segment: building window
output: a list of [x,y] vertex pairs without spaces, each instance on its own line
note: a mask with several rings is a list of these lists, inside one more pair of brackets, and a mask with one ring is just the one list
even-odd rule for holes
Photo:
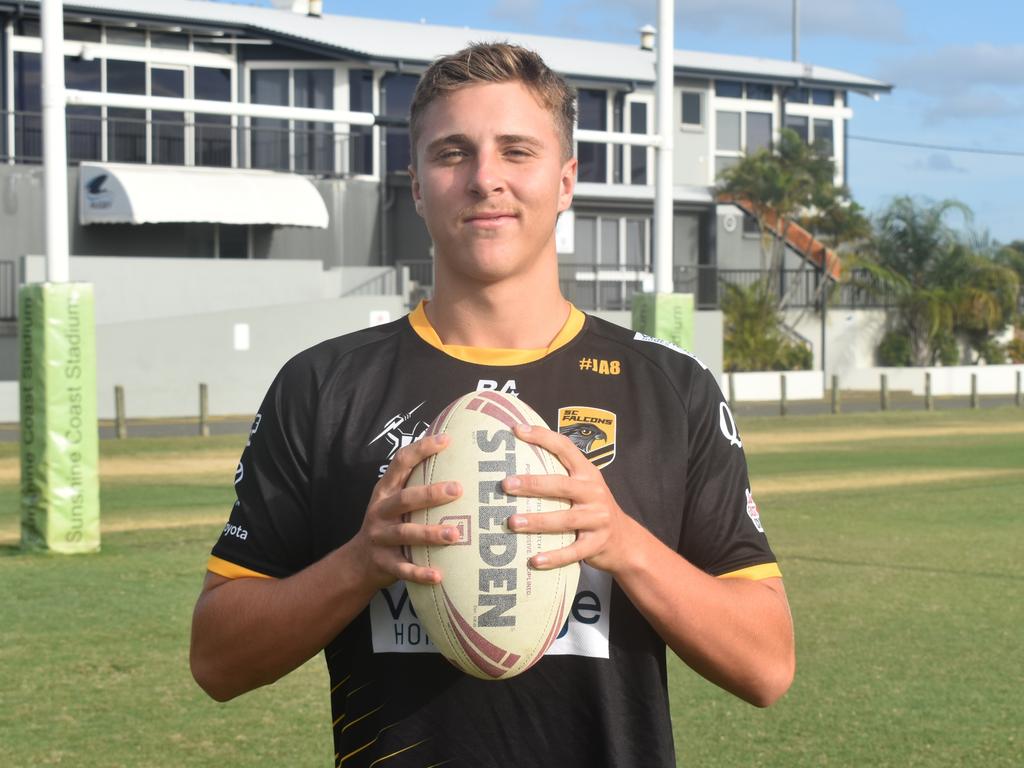
[[[147,159],[146,110],[117,108],[110,107],[108,111],[107,134],[107,156],[110,161],[120,162],[145,163]],[[114,60],[107,60],[107,92],[146,95],[146,67],[145,62]]]
[[681,122],[684,127],[703,127],[702,101],[702,94],[698,92],[686,91],[682,91],[682,113]]
[[[607,131],[607,91],[596,89],[579,89],[577,96],[578,125],[580,129]],[[578,142],[577,148],[578,170],[577,176],[579,181],[607,183],[607,153],[606,144],[591,142]]]
[[815,148],[825,157],[832,157],[834,153],[833,121],[828,119],[813,119],[813,140]]
[[141,29],[108,26],[106,29],[106,42],[109,44],[146,47],[146,31]]
[[739,163],[741,158],[737,156],[716,156],[715,161],[715,172],[716,178],[720,177],[723,172],[728,169],[735,166]]
[[785,95],[785,101],[791,103],[796,103],[807,104],[809,101],[809,92],[807,88],[801,87],[794,87],[786,90]]
[[167,32],[150,31],[150,46],[154,48],[159,48],[181,50],[188,50],[189,46],[189,38],[187,34]]
[[811,90],[811,103],[824,106],[833,106],[835,99],[835,90],[829,89],[816,88]]
[[[327,123],[297,121],[295,125],[295,171],[307,173],[315,172],[324,173],[332,173],[335,167],[333,126]],[[334,71],[329,69],[297,69],[293,71],[294,85],[294,106],[306,108],[333,109]]]
[[[67,137],[67,153],[70,161],[101,160],[101,127],[102,123],[101,108],[88,106],[70,106],[66,107]],[[67,88],[88,91],[100,91],[102,83],[101,78],[101,63],[98,59],[89,61],[76,57],[65,57],[65,82]]]
[[805,143],[809,142],[809,136],[808,117],[804,116],[787,114],[784,121],[784,127],[794,131]]
[[739,152],[742,146],[741,139],[741,112],[719,111],[716,114],[716,149],[720,151]]
[[[156,164],[173,165],[183,165],[185,161],[185,117],[183,112],[153,110],[151,124],[152,138],[151,142],[152,162]],[[150,73],[151,95],[156,96],[176,98],[185,98],[185,69],[158,68],[153,66]]]
[[749,112],[746,115],[746,152],[749,156],[762,149],[772,150],[772,117],[771,113]]
[[[384,115],[391,117],[408,118],[414,92],[419,80],[419,75],[399,73],[389,73],[382,78],[381,89]],[[387,172],[406,172],[411,162],[410,140],[408,128],[388,127],[386,131],[386,149],[385,168]]]
[[[371,126],[353,126],[349,129],[348,150],[348,169],[351,174],[373,174],[373,130]],[[373,70],[349,70],[349,107],[350,111],[373,112]]]
[[[231,117],[224,115],[195,114],[195,164],[202,166],[230,167],[232,163]],[[203,67],[194,67],[194,90],[195,98],[200,100],[231,101],[231,70]]]
[[752,100],[772,101],[773,96],[773,89],[771,85],[762,83],[746,83],[746,98]]
[[15,144],[15,154],[22,158],[40,160],[42,156],[41,87],[41,59],[40,54],[15,52],[14,57],[14,72]]
[[[648,148],[643,146],[629,146],[630,168],[629,184],[644,185],[649,184],[648,171]],[[633,134],[646,134],[648,130],[648,104],[640,101],[629,102],[629,113],[630,123],[629,132]]]
[[715,80],[715,93],[718,98],[736,98],[738,99],[743,97],[743,83],[739,81],[727,80]]
[[[251,164],[253,168],[286,170],[290,168],[288,120],[261,118],[253,118],[251,136]],[[251,103],[285,106],[289,105],[289,70],[256,70],[251,73],[250,88],[250,99]]]
[[95,42],[97,43],[101,41],[101,27],[97,25],[75,24],[69,24],[65,23],[63,29],[64,39],[70,41]]

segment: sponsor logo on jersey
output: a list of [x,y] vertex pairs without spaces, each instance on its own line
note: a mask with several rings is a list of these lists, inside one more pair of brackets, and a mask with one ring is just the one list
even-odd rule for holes
[[257,413],[250,431],[249,437],[246,444],[247,447],[251,446],[252,439],[256,434],[260,426],[262,418],[262,413]]
[[507,380],[499,387],[499,382],[495,380],[482,379],[478,381],[476,391],[498,391],[511,396],[518,397],[517,385],[515,379]]
[[[610,608],[612,579],[609,574],[582,563],[579,584],[565,624],[547,652],[548,655],[570,655],[609,659],[609,644]],[[416,616],[404,582],[400,581],[387,588],[379,590],[370,603],[370,614],[373,649],[375,653],[439,653]]]
[[738,448],[742,448],[742,442],[739,436],[738,428],[731,410],[725,401],[721,401],[719,408],[719,423],[720,429],[723,435],[730,444]]
[[748,487],[745,491],[746,497],[746,512],[759,532],[764,533],[764,529],[762,524],[757,506],[754,500],[750,489]]
[[241,461],[239,461],[236,468],[235,474],[234,485],[238,485],[244,477],[244,467]]
[[600,469],[608,465],[614,460],[616,452],[616,436],[617,418],[615,413],[603,409],[587,406],[567,406],[558,409],[558,432],[569,438],[594,465]]
[[230,536],[235,537],[243,541],[247,540],[248,534],[247,530],[240,526],[229,523],[224,525],[222,536]]
[[398,413],[386,422],[378,433],[367,445],[373,445],[379,441],[388,447],[387,462],[379,467],[378,477],[383,476],[390,462],[398,451],[423,436],[429,427],[428,423],[419,419],[413,420],[413,415],[424,405],[425,400],[405,413]]
[[635,341],[641,341],[660,345],[693,359],[703,370],[707,371],[708,367],[696,356],[684,349],[669,341],[647,335],[638,331],[633,337]]

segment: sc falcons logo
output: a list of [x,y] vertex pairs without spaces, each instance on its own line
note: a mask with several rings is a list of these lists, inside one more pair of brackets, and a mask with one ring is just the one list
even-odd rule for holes
[[112,198],[110,190],[105,185],[109,178],[109,174],[101,173],[85,183],[86,197],[90,208],[95,209],[106,209],[111,207],[111,202]]

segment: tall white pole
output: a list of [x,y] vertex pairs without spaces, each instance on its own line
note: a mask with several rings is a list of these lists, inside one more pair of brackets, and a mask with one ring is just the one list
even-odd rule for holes
[[792,61],[799,62],[799,0],[793,0],[792,7]]
[[69,281],[68,192],[67,170],[65,89],[63,43],[63,0],[41,0],[42,69],[42,112],[45,221],[46,278],[48,282],[64,283]]
[[654,221],[655,237],[654,259],[655,267],[655,292],[660,293],[672,293],[674,289],[673,268],[673,190],[674,78],[674,0],[658,0],[658,18],[656,47],[656,108],[657,130],[660,141],[655,150],[656,158]]

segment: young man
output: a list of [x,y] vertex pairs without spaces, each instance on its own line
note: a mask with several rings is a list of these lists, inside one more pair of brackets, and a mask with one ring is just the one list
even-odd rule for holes
[[[435,244],[435,297],[402,320],[325,342],[298,355],[283,368],[265,399],[239,466],[236,504],[212,555],[193,621],[192,670],[201,687],[220,701],[276,680],[324,648],[330,674],[336,764],[348,766],[616,766],[675,766],[666,684],[666,645],[701,675],[754,704],[767,705],[786,692],[794,671],[793,633],[785,592],[750,493],[742,447],[717,383],[696,359],[668,345],[584,315],[566,302],[559,292],[554,232],[557,215],[571,205],[577,165],[572,156],[573,93],[535,54],[512,45],[477,45],[434,63],[418,86],[411,113],[413,197]],[[485,682],[460,673],[434,651],[412,614],[402,580],[433,584],[442,575],[402,557],[403,544],[455,541],[455,530],[402,523],[403,513],[452,500],[464,491],[458,479],[402,490],[414,465],[445,447],[445,437],[414,441],[446,404],[465,391],[494,387],[517,394],[559,429],[518,431],[518,437],[553,451],[569,471],[569,477],[508,477],[506,493],[568,498],[573,506],[564,512],[508,518],[511,531],[578,531],[573,546],[533,557],[532,567],[551,568],[582,560],[581,584],[571,617],[549,654],[530,670],[508,681]]]

